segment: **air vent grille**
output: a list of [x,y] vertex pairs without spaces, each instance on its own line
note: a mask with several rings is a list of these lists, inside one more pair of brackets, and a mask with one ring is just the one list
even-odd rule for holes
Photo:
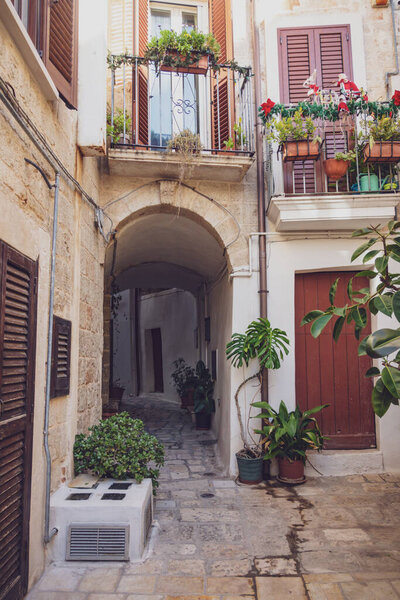
[[129,560],[129,525],[102,525],[71,524],[68,531],[67,552],[66,560],[88,560],[92,561],[103,560]]

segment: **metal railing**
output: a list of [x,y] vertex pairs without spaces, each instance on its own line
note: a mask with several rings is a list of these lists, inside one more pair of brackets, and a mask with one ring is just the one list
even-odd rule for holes
[[249,155],[254,154],[254,137],[252,83],[251,69],[246,69],[244,73],[239,72],[229,65],[219,65],[219,71],[208,68],[205,74],[161,70],[154,64],[141,64],[141,58],[129,57],[132,64],[122,64],[119,68],[111,69],[111,94],[107,119],[112,147],[123,148],[158,150],[165,150],[172,138],[186,130],[199,135],[202,153]]
[[[365,129],[366,120],[372,118],[365,114],[356,116],[346,115],[338,121],[332,122],[320,119],[313,120],[316,126],[315,136],[320,138],[320,152],[317,160],[303,160],[283,159],[282,147],[275,143],[265,142],[265,165],[268,184],[269,196],[292,196],[373,193],[392,193],[400,191],[400,183],[398,163],[395,158],[386,158],[382,142],[375,142],[376,152],[376,158],[370,157],[365,160],[364,148],[368,142],[360,140],[359,133]],[[353,150],[355,156],[348,164],[347,172],[337,180],[333,179],[326,174],[325,160],[335,158],[336,153],[346,153]]]

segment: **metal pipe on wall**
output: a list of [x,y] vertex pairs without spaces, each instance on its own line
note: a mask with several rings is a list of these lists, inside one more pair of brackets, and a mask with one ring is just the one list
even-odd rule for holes
[[[255,12],[255,1],[251,0],[252,9],[251,13],[252,21],[253,45],[254,79],[255,102],[254,106],[255,114],[255,128],[257,183],[258,224],[259,240],[259,284],[260,318],[267,318],[267,275],[266,252],[266,239],[264,234],[266,230],[265,184],[264,177],[263,152],[263,141],[261,127],[261,122],[258,116],[258,108],[261,104],[260,52],[259,35],[259,31],[256,23]],[[268,402],[268,372],[265,368],[262,373],[261,394],[261,399]]]

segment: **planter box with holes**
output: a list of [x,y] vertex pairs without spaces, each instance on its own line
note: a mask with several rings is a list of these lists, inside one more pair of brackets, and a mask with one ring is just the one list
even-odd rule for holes
[[134,480],[118,481],[108,479],[99,481],[96,487],[89,489],[61,487],[52,495],[50,511],[50,528],[57,528],[58,532],[49,543],[52,561],[121,561],[138,560],[142,557],[152,522],[153,508],[152,486],[151,479],[146,479],[139,485]]

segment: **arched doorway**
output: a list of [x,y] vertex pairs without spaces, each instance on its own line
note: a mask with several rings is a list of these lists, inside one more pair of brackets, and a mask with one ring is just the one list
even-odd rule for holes
[[[166,399],[179,402],[171,381],[173,361],[181,357],[192,366],[202,358],[214,376],[216,408],[212,427],[219,444],[230,446],[230,368],[225,358],[225,346],[232,333],[232,291],[225,249],[214,229],[203,225],[201,217],[188,211],[155,206],[127,217],[117,227],[116,233],[107,250],[105,264],[105,331],[103,385],[105,402],[110,385],[122,385],[125,389],[124,397],[135,398],[144,394],[163,393]],[[219,440],[222,422],[224,440]]]

